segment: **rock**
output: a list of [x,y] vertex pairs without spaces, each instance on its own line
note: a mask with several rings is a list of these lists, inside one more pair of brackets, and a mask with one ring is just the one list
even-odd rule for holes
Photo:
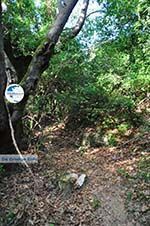
[[59,188],[66,194],[67,194],[71,193],[74,189],[82,187],[85,181],[86,177],[86,175],[85,174],[81,174],[79,177],[78,174],[74,173],[69,173],[71,174],[67,173],[69,174],[64,175],[61,177],[60,178],[58,184],[59,184]]
[[84,133],[84,134],[82,142],[82,146],[84,147],[88,147],[86,148],[91,147],[97,148],[95,147],[101,147],[105,145],[105,143],[103,139],[102,133],[98,131],[94,132],[96,131],[92,131],[88,132]]
[[86,176],[85,174],[81,174],[78,178],[76,182],[76,183],[77,188],[81,188],[79,187],[83,186],[84,182],[85,182]]
[[67,174],[66,174],[60,177],[59,182],[59,188],[62,190],[66,190],[66,189],[68,186],[68,184],[70,188],[70,184],[72,188],[73,184],[75,184],[76,180],[78,179],[78,175],[75,173],[69,173]]

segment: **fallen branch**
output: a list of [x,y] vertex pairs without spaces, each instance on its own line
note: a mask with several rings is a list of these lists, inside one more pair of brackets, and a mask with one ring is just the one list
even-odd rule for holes
[[28,169],[33,176],[34,176],[33,173],[30,168],[26,161],[25,161],[21,152],[22,151],[20,151],[15,138],[13,124],[12,126],[11,116],[9,110],[9,109],[6,103],[5,103],[8,116],[9,123],[11,134],[12,139],[14,146],[16,150],[23,162],[23,163]]

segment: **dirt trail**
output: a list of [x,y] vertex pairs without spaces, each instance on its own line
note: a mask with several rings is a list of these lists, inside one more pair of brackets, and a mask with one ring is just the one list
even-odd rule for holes
[[[127,212],[125,205],[126,186],[122,183],[122,179],[117,173],[117,168],[125,161],[127,165],[131,166],[132,160],[128,165],[128,161],[122,157],[122,153],[113,148],[91,148],[82,153],[73,146],[74,135],[68,135],[57,129],[49,131],[45,131],[46,140],[45,141],[47,151],[44,150],[38,151],[39,159],[38,165],[34,165],[32,168],[36,178],[38,185],[35,189],[33,179],[26,170],[19,171],[6,175],[1,178],[0,189],[0,226],[6,226],[10,225],[17,226],[28,226],[32,225],[36,226],[40,225],[45,226],[137,226],[142,225],[130,215]],[[87,176],[87,180],[81,189],[72,189],[66,193],[60,189],[59,184],[60,177],[65,173],[74,173],[80,174],[84,172]],[[30,150],[31,153],[36,151],[34,150]]]

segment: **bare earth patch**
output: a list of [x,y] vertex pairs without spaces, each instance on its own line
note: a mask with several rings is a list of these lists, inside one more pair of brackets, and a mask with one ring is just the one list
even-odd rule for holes
[[[133,214],[129,212],[126,203],[126,197],[129,188],[129,184],[126,177],[123,178],[117,171],[124,166],[130,172],[135,172],[136,168],[136,164],[141,156],[141,148],[147,146],[148,134],[145,134],[141,140],[134,142],[134,140],[121,146],[114,148],[105,147],[99,148],[90,148],[81,153],[78,148],[74,147],[74,142],[77,138],[77,134],[69,134],[63,130],[61,126],[50,129],[52,130],[45,129],[44,134],[47,137],[45,141],[46,147],[46,152],[36,150],[31,148],[30,153],[37,153],[39,157],[39,163],[30,167],[34,174],[34,178],[29,173],[27,169],[19,166],[16,171],[9,172],[5,172],[0,178],[0,226],[7,226],[11,225],[16,226],[28,226],[32,225],[37,226],[111,226],[129,226],[148,225],[148,211],[146,208],[146,216],[139,211],[139,215]],[[59,184],[61,176],[66,173],[75,173],[79,174],[84,173],[87,175],[85,182],[81,188],[76,188],[71,185],[62,189]],[[135,153],[131,150],[136,148]]]

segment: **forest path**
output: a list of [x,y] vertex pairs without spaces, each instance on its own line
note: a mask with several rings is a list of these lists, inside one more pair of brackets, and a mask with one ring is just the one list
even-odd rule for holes
[[[122,177],[118,174],[118,170],[125,165],[130,171],[138,158],[137,154],[131,158],[129,149],[125,148],[111,148],[107,147],[95,148],[90,148],[83,152],[74,145],[78,138],[77,134],[69,133],[58,127],[50,129],[46,128],[43,134],[37,133],[37,139],[43,137],[43,141],[46,149],[40,144],[40,151],[37,152],[39,159],[39,163],[32,166],[36,181],[36,185],[33,177],[29,174],[28,170],[16,171],[16,173],[6,175],[1,181],[0,186],[1,203],[0,204],[0,226],[5,226],[10,225],[17,226],[28,226],[32,225],[37,226],[112,226],[141,226],[149,224],[140,224],[138,220],[129,215],[126,208],[127,184],[122,181]],[[61,187],[61,179],[64,174],[75,173],[79,175],[83,173],[87,176],[85,182],[81,188],[67,187]],[[35,149],[30,148],[30,153],[35,153]]]
[[60,210],[63,209],[62,217],[60,221],[62,225],[97,226],[95,225],[104,226],[124,226],[141,225],[128,215],[126,208],[126,197],[127,189],[122,182],[122,177],[118,174],[117,170],[125,164],[127,168],[132,168],[132,165],[135,159],[131,160],[129,156],[130,155],[129,150],[125,156],[120,148],[111,148],[107,147],[95,148],[90,148],[85,151],[74,146],[78,141],[80,136],[76,132],[74,133],[66,131],[60,126],[53,128],[51,132],[45,130],[45,137],[47,141],[47,150],[50,150],[50,155],[47,155],[49,160],[47,160],[45,170],[48,168],[48,163],[55,173],[54,180],[59,182],[63,174],[76,173],[79,175],[82,173],[88,175],[84,185],[79,189],[71,189],[71,191],[62,191],[55,204],[56,208]]

